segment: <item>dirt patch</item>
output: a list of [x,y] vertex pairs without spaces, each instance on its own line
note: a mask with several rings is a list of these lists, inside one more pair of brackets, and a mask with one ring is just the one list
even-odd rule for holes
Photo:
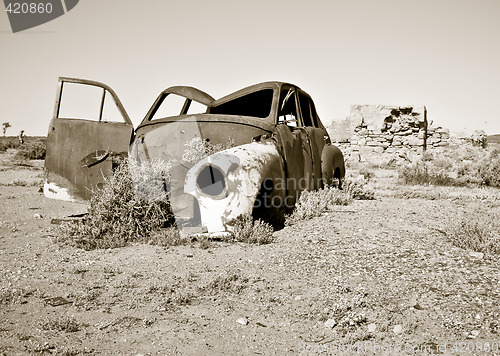
[[[0,229],[0,354],[129,354],[278,355],[335,351],[334,346],[365,347],[360,354],[381,354],[368,345],[401,345],[403,353],[414,354],[440,353],[438,347],[446,344],[450,355],[455,343],[482,345],[486,342],[499,342],[500,265],[497,259],[453,246],[446,236],[446,227],[463,212],[479,209],[499,209],[498,190],[467,190],[460,188],[401,187],[396,184],[394,171],[377,170],[372,179],[377,199],[353,202],[310,220],[304,221],[274,233],[275,241],[267,245],[215,242],[167,248],[143,244],[130,245],[123,248],[87,251],[56,243],[57,231],[49,220],[87,211],[86,204],[46,200],[36,186],[0,185],[1,208]],[[42,167],[32,162],[33,167],[11,167],[0,171],[0,182],[16,177],[38,180]],[[54,307],[49,300],[60,296],[67,302]]]

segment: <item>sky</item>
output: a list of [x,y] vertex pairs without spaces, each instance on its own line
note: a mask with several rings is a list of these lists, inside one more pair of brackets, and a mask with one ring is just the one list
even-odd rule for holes
[[347,118],[352,104],[405,105],[426,105],[432,125],[450,128],[452,132],[482,129],[488,134],[500,134],[500,112],[497,107],[500,97],[500,0],[268,0],[264,1],[210,0],[179,1],[161,0],[80,0],[76,7],[56,20],[13,34],[4,8],[0,9],[0,121],[11,123],[6,135],[17,135],[22,128],[27,135],[46,135],[53,114],[58,76],[65,76],[97,80],[115,89],[135,126],[142,120],[158,94],[165,88],[176,85],[194,86],[218,98],[249,85],[274,80],[294,83],[311,95],[323,124]]

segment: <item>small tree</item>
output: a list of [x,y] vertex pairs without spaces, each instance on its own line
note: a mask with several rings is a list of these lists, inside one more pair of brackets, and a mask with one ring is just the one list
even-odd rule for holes
[[10,124],[9,122],[5,122],[1,125],[3,125],[3,136],[7,135],[6,134],[7,129],[12,126]]

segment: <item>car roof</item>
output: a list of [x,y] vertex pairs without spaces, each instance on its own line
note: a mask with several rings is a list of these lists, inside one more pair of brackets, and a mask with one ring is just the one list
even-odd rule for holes
[[232,93],[214,101],[212,105],[216,106],[220,104],[234,99],[250,93],[265,89],[278,89],[285,85],[294,87],[300,89],[299,87],[293,84],[285,82],[275,81],[268,81],[249,86]]

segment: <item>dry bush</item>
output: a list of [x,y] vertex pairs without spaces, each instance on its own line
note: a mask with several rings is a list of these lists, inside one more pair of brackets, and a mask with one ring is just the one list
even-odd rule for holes
[[335,187],[328,187],[313,191],[303,191],[295,205],[295,208],[291,215],[287,216],[285,221],[285,225],[289,226],[308,219],[319,216],[328,211],[335,205],[349,205],[354,200],[370,200],[374,199],[374,194],[372,190],[367,187],[367,180],[362,176],[354,177],[346,176],[342,182],[343,189],[341,190]]
[[51,331],[78,332],[81,328],[86,326],[76,321],[73,317],[66,317],[68,316],[63,317],[55,318],[44,321],[40,323],[40,327],[42,330]]
[[449,223],[447,235],[451,242],[456,246],[465,249],[476,251],[491,255],[500,255],[500,214],[497,212],[481,211],[469,211],[458,219],[458,221],[453,221]]
[[201,137],[195,137],[190,141],[185,144],[186,149],[183,154],[182,159],[187,162],[194,164],[206,157],[217,152],[225,150],[230,148],[235,147],[235,143],[232,138],[228,138],[227,143],[219,143],[213,144],[207,141],[202,141]]
[[254,221],[251,215],[247,214],[239,217],[234,221],[233,230],[231,237],[233,240],[241,242],[261,244],[267,244],[273,242],[274,239],[273,234],[274,230],[272,226],[265,222],[259,219]]
[[402,167],[399,171],[400,180],[405,184],[431,185],[450,186],[483,186],[500,187],[500,151],[495,148],[484,149],[480,147],[466,146],[453,149],[448,149],[432,153],[427,152],[418,160]]
[[97,188],[91,199],[87,218],[81,221],[73,222],[61,225],[63,235],[75,242],[77,246],[85,249],[106,248],[120,247],[131,241],[147,241],[151,238],[151,234],[168,222],[173,221],[173,215],[166,199],[165,187],[170,176],[170,165],[160,161],[154,161],[140,165],[124,160],[117,168],[112,176],[106,179],[102,188]]
[[33,142],[27,142],[23,145],[19,145],[15,157],[19,159],[32,160],[41,160],[45,159],[46,151],[46,145],[45,140],[40,140],[40,139]]

